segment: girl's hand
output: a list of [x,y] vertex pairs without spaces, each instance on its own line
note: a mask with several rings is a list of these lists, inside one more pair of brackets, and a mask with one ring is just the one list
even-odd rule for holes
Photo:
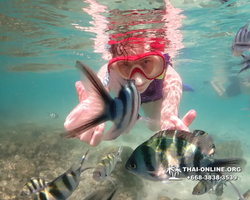
[[182,120],[180,119],[176,116],[172,116],[170,119],[170,120],[173,124],[176,127],[173,129],[187,131],[189,132],[189,130],[188,126],[192,123],[196,116],[196,111],[194,110],[190,110],[182,119]]
[[[88,117],[88,113],[92,112],[89,109],[89,105],[94,103],[94,99],[90,98],[87,98],[86,90],[85,89],[81,81],[79,81],[75,83],[75,85],[76,89],[79,100],[80,103],[75,107],[67,117],[64,124],[65,129],[69,131],[81,125],[81,122],[83,118]],[[102,137],[105,126],[104,123],[103,123],[87,131],[80,134],[79,137],[80,140],[88,143],[92,146],[96,146],[102,141]]]

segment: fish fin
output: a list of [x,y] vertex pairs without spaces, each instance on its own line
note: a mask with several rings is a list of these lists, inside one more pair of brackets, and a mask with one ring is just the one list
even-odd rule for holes
[[250,193],[250,189],[246,191],[243,195],[244,198],[248,198],[247,197]]
[[147,126],[148,127],[153,130],[157,129],[158,131],[160,127],[160,121],[158,121],[149,117],[142,116],[138,115],[138,121],[145,122],[146,122]]
[[115,200],[117,198],[117,194],[118,186],[116,186],[109,195],[108,194],[107,200]]
[[118,132],[117,126],[116,124],[112,124],[114,125],[109,129],[107,133],[106,132],[104,136],[103,134],[102,140],[108,141],[113,140],[120,136],[120,134]]
[[114,91],[115,95],[115,97],[118,97],[118,95],[123,86],[123,85],[127,84],[128,81],[122,78],[114,69],[110,69],[110,77],[109,86],[110,90]]
[[67,173],[71,172],[75,172],[79,167],[79,164],[75,163],[73,163],[67,171]]
[[93,103],[89,105],[90,107],[91,112],[85,117],[81,119],[83,125],[80,126],[74,129],[61,134],[61,137],[70,138],[74,137],[78,137],[81,133],[86,131],[94,127],[98,126],[98,125],[111,119],[111,117],[109,113],[109,106],[114,101],[102,84],[99,78],[98,77],[91,68],[83,63],[84,62],[77,61],[76,63],[76,67],[81,71],[83,75],[85,75],[88,83],[86,87],[90,92],[90,98],[94,99]]
[[238,65],[242,65],[250,61],[250,56],[246,57],[239,63],[238,64]]
[[118,151],[116,152],[116,156],[117,160],[121,162],[122,161],[121,156],[122,150],[123,152],[123,147],[121,147],[123,146],[119,147]]
[[239,200],[245,200],[245,197],[241,194],[237,188],[232,182],[232,181],[229,180],[228,182],[230,183],[238,195],[239,196]]
[[113,177],[108,176],[107,179],[109,181],[115,186],[116,186],[115,181],[116,183],[116,179]]
[[245,66],[238,72],[237,76],[242,72],[250,68],[250,64],[249,64]]
[[89,157],[89,148],[83,156],[82,157],[81,162],[80,166],[81,164],[80,171],[81,173],[86,170],[88,169],[92,169],[95,167],[89,167],[85,166],[86,163]]
[[235,42],[234,45],[234,47],[241,47],[245,46],[246,47],[250,47],[250,43],[248,42]]

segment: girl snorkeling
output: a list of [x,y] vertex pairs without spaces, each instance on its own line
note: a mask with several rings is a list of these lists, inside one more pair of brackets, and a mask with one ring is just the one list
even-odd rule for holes
[[[152,37],[152,33],[149,34],[145,31],[143,31],[144,37],[134,31],[129,31],[124,34],[111,34],[108,42],[111,58],[108,63],[103,66],[98,72],[98,76],[108,91],[109,91],[110,68],[114,69],[123,79],[135,79],[135,84],[141,96],[141,106],[146,116],[158,122],[160,122],[149,128],[153,131],[165,129],[175,129],[189,131],[188,127],[192,122],[196,116],[196,112],[192,109],[184,116],[182,120],[178,118],[178,109],[182,94],[182,81],[179,75],[172,66],[170,56],[168,53],[162,54],[170,43],[161,37],[155,37],[157,34]],[[66,119],[64,126],[66,130],[71,130],[81,125],[81,119],[90,113],[89,105],[94,103],[93,99],[88,98],[84,86],[79,80],[75,85],[79,100],[80,103],[71,112]],[[79,139],[88,143],[93,146],[98,145],[102,140],[103,132],[105,127],[103,123],[79,135]],[[170,3],[166,0],[166,6],[170,7]],[[115,22],[110,23],[115,25]]]

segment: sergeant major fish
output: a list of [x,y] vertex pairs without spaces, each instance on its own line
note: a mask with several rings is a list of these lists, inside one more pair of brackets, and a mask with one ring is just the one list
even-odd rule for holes
[[121,159],[122,147],[119,147],[118,151],[115,153],[112,152],[103,157],[100,162],[93,171],[93,179],[98,182],[102,182],[106,180],[110,180],[113,184],[112,177],[111,179],[110,175],[114,169],[118,161],[122,161]]
[[240,28],[235,37],[231,46],[232,54],[236,57],[237,57],[241,56],[244,51],[249,51],[250,47],[250,42],[249,44],[250,36],[250,30],[249,32],[248,27],[249,23],[246,24],[246,25],[241,28]]
[[38,178],[31,178],[29,182],[25,184],[25,185],[22,190],[21,195],[22,196],[27,196],[38,193],[40,191],[46,187],[47,187],[47,183],[44,179]]
[[[212,190],[217,195],[215,196],[220,196],[223,194],[220,194],[222,189],[222,193],[223,191],[223,184],[225,184],[225,181],[219,180],[202,180],[197,183],[197,184],[193,189],[192,194],[195,195],[202,195],[206,193],[211,191]],[[214,186],[216,186],[215,191],[214,188],[213,190]]]
[[165,181],[169,180],[170,176],[167,171],[170,167],[174,167],[181,170],[180,177],[186,177],[192,175],[202,174],[202,172],[193,172],[183,171],[184,167],[192,167],[196,168],[205,167],[229,167],[233,166],[238,167],[247,164],[245,160],[240,158],[230,159],[213,159],[202,153],[211,151],[212,146],[210,141],[212,139],[205,134],[205,135],[194,136],[194,134],[189,132],[176,130],[164,130],[156,133],[148,140],[140,145],[135,149],[130,157],[127,162],[125,166],[128,171],[141,177],[148,180],[155,181]]
[[[74,191],[77,187],[80,181],[80,176],[82,172],[88,169],[90,169],[90,167],[84,167],[85,160],[88,155],[88,151],[83,155],[80,166],[76,164],[74,164],[63,174],[58,177],[52,181],[46,184],[46,187],[41,187],[40,190],[36,190],[32,189],[30,190],[34,191],[37,196],[37,200],[64,200],[68,198]],[[24,188],[28,187],[26,186],[26,184]],[[27,192],[24,194],[28,194]],[[27,189],[23,190],[26,191],[26,190]],[[29,193],[32,194],[32,193],[33,192]]]
[[81,71],[83,76],[87,79],[87,83],[86,87],[89,92],[90,97],[95,97],[95,101],[90,106],[91,113],[89,113],[89,116],[82,120],[82,125],[61,135],[62,137],[71,138],[76,137],[80,134],[98,125],[107,121],[112,121],[114,124],[108,132],[103,136],[102,140],[112,140],[116,138],[121,134],[130,132],[130,131],[135,124],[139,117],[139,112],[141,100],[140,95],[135,85],[135,80],[126,80],[119,76],[115,70],[110,69],[110,76],[111,76],[109,84],[111,90],[114,90],[116,98],[115,96],[114,100],[107,91],[103,85],[100,80],[91,68],[82,62],[78,61],[76,63],[76,67]]

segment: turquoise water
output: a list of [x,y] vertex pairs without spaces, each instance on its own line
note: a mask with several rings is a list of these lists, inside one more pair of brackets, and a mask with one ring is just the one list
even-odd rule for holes
[[[75,28],[74,24],[86,28],[93,27],[93,18],[81,9],[91,6],[88,2],[63,0],[57,1],[42,0],[38,1],[9,1],[1,0],[0,5],[0,128],[1,157],[0,180],[2,184],[0,194],[0,199],[22,199],[16,195],[25,182],[19,183],[20,179],[30,179],[29,175],[38,176],[39,170],[30,167],[31,174],[16,173],[16,177],[3,177],[4,169],[8,173],[12,173],[14,169],[8,168],[13,160],[13,165],[23,164],[29,166],[37,159],[45,159],[35,155],[15,162],[16,152],[28,153],[20,148],[27,146],[31,152],[34,146],[49,142],[55,138],[55,142],[50,145],[61,160],[52,165],[47,164],[53,159],[53,154],[47,157],[46,171],[52,171],[59,168],[57,175],[66,171],[64,164],[79,159],[82,153],[82,147],[91,148],[93,152],[110,145],[114,146],[115,142],[106,142],[95,148],[76,140],[65,140],[59,139],[59,132],[54,130],[62,130],[65,119],[69,113],[78,104],[78,99],[74,85],[80,76],[75,67],[75,60],[83,60],[97,72],[101,66],[107,63],[101,52],[94,52],[94,41],[96,33]],[[170,0],[173,7],[183,10],[179,15],[184,16],[180,30],[183,35],[182,43],[185,47],[180,49],[173,60],[174,68],[180,75],[183,82],[192,86],[196,90],[192,92],[183,92],[179,113],[182,118],[191,108],[197,111],[197,117],[191,125],[189,130],[201,129],[206,131],[215,137],[216,143],[240,140],[245,159],[250,160],[248,154],[250,148],[249,143],[250,117],[250,111],[242,108],[249,108],[249,102],[250,86],[244,87],[242,82],[250,80],[249,71],[236,76],[241,67],[237,65],[242,59],[238,57],[233,57],[230,46],[237,31],[249,21],[250,1],[230,1],[223,5],[220,1]],[[191,196],[192,187],[186,184],[180,185],[177,188],[171,184],[164,185],[147,183],[154,188],[145,198],[156,199],[160,195],[165,195],[171,198],[188,199],[216,199],[216,195]],[[118,9],[122,10],[137,9],[151,9],[161,5],[161,1],[145,1],[135,3],[131,1],[118,1],[114,3],[102,0],[97,3],[107,6],[109,10]],[[151,133],[143,127],[143,131],[139,129],[144,124],[139,124],[134,129],[136,141],[123,139],[116,140],[122,144],[134,148],[148,138]],[[231,85],[231,77],[236,77],[241,91],[236,86],[231,89],[232,96],[225,95],[220,96],[212,86],[211,81],[215,80],[226,89]],[[241,193],[249,189],[249,178],[250,169],[248,164],[241,180],[236,183]],[[228,186],[224,191],[225,197],[220,199],[236,199],[238,195]],[[81,183],[77,194],[73,199],[83,199],[90,191],[90,185],[79,197],[80,186],[85,187],[85,183]],[[54,112],[59,115],[59,119],[51,119],[46,112]],[[43,134],[38,137],[29,135],[38,129]],[[10,152],[10,146],[16,146],[18,141],[21,146]],[[65,155],[59,148],[59,143],[65,146]],[[161,194],[160,187],[167,189],[167,194]],[[4,189],[6,187],[13,191],[13,195],[5,196],[11,192]],[[175,194],[184,189],[188,190],[182,194]],[[227,7],[231,2],[237,5]],[[108,17],[108,13],[103,13],[103,17]],[[94,188],[99,188],[97,183]],[[9,156],[11,160],[7,163]],[[56,178],[55,174],[50,176]],[[5,142],[10,142],[4,146]]]

